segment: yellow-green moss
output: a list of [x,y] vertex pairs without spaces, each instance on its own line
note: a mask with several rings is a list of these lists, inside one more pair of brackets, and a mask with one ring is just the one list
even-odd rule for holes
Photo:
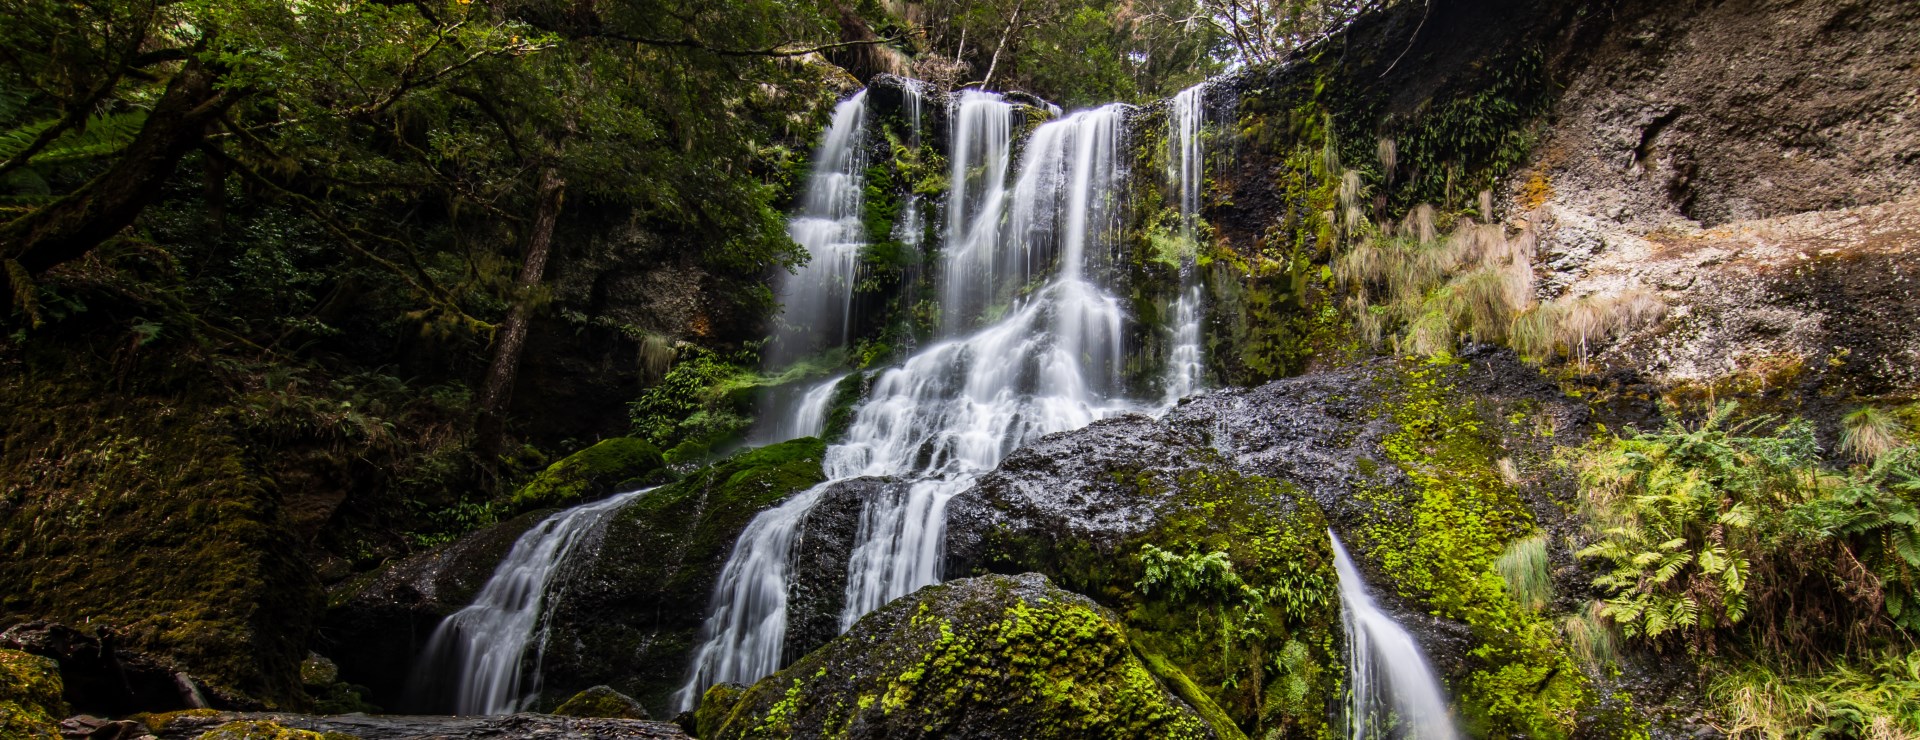
[[57,720],[68,713],[62,697],[63,688],[57,664],[49,659],[11,650],[0,649],[0,737],[24,740],[57,740],[60,736]]
[[629,437],[617,437],[604,440],[554,463],[514,493],[511,502],[514,509],[520,511],[571,506],[586,500],[659,482],[665,463],[661,452],[647,440]]
[[1439,616],[1468,624],[1479,644],[1470,652],[1474,671],[1452,689],[1464,720],[1474,733],[1495,736],[1566,737],[1574,728],[1578,713],[1595,702],[1591,691],[1551,618],[1514,600],[1494,565],[1510,541],[1533,533],[1532,515],[1497,470],[1498,449],[1492,444],[1472,401],[1452,389],[1451,376],[1462,368],[1444,359],[1424,362],[1403,361],[1387,376],[1378,413],[1391,417],[1396,427],[1382,442],[1388,456],[1414,483],[1410,490],[1364,486],[1360,498],[1375,509],[1358,533],[1366,553],[1382,567],[1396,591]]

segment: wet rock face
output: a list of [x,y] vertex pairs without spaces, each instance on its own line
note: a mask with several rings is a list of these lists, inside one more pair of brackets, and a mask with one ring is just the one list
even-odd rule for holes
[[1211,466],[1224,466],[1243,473],[1284,480],[1300,488],[1337,520],[1348,507],[1348,491],[1363,460],[1381,461],[1377,443],[1389,422],[1367,418],[1372,401],[1369,370],[1362,368],[1276,381],[1253,389],[1208,393],[1188,400],[1159,419],[1137,415],[1102,421],[1080,430],[1045,437],[1009,455],[1002,465],[949,503],[947,573],[966,573],[980,561],[982,539],[993,530],[1023,531],[1105,547],[1157,527],[1168,502],[1125,481],[1145,471],[1171,476]]
[[1100,737],[1215,738],[1200,716],[1158,684],[1131,648],[1114,615],[1084,597],[1055,588],[1043,575],[1028,574],[966,579],[924,589],[864,617],[849,632],[784,671],[764,679],[741,696],[720,727],[702,735],[711,738],[843,737],[848,738],[1061,738]]

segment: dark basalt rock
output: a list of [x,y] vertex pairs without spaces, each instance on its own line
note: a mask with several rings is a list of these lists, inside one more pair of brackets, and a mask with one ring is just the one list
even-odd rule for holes
[[[845,635],[748,690],[723,720],[703,707],[701,715],[723,724],[705,735],[710,738],[840,737],[845,738],[1062,738],[1107,737],[1210,738],[1216,734],[1197,713],[1160,685],[1136,655],[1116,616],[1082,596],[1058,589],[1039,573],[960,580],[924,589],[864,617]],[[715,703],[731,699],[731,692],[711,692]]]
[[58,662],[63,698],[77,709],[111,715],[144,710],[187,709],[210,704],[228,708],[256,708],[260,705],[246,698],[224,693],[191,677],[168,660],[119,645],[113,632],[84,632],[58,623],[32,622],[12,626],[0,635],[0,649],[17,650]]

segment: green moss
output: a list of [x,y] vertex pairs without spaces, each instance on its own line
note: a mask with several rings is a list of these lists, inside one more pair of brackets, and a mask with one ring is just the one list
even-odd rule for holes
[[553,464],[513,494],[511,504],[516,511],[573,506],[625,490],[631,490],[659,481],[664,475],[665,461],[659,449],[646,440],[630,437],[617,437],[600,441]]
[[28,740],[56,740],[61,737],[58,720],[67,715],[67,708],[62,698],[62,683],[56,663],[49,659],[11,650],[0,649],[0,737]]
[[136,713],[126,718],[138,722],[157,733],[165,731],[177,719],[185,717],[199,718],[220,716],[220,711],[211,709],[190,709],[170,712],[152,713]]
[[634,699],[601,684],[580,692],[559,705],[550,713],[563,716],[623,719],[649,719],[648,713]]
[[733,715],[747,691],[747,687],[732,683],[721,683],[710,687],[704,694],[695,711],[695,727],[693,733],[697,738],[714,737]]
[[931,588],[878,619],[870,617],[841,639],[755,686],[718,737],[903,736],[940,736],[995,727],[1019,728],[1023,736],[1038,738],[1128,737],[1208,738],[1207,724],[1168,694],[1136,655],[1122,629],[1091,603],[1063,592],[1020,592],[1014,579],[991,577],[975,582]]
[[[1176,670],[1248,736],[1314,736],[1328,732],[1326,705],[1336,697],[1338,672],[1326,668],[1337,663],[1338,600],[1325,518],[1315,503],[1289,483],[1227,470],[1207,449],[1188,450],[1210,466],[1173,477],[1155,470],[1114,472],[1113,483],[1135,489],[1139,499],[1158,502],[1158,527],[1105,548],[1078,541],[1035,541],[991,533],[987,568],[994,571],[1038,570],[1051,574],[1067,588],[1090,595],[1124,615],[1127,628],[1142,649]],[[1214,574],[1181,588],[1149,575],[1143,553],[1206,564]]]
[[1530,535],[1533,524],[1523,502],[1501,477],[1496,466],[1500,451],[1490,442],[1475,404],[1452,389],[1451,376],[1461,368],[1443,360],[1420,363],[1404,361],[1384,381],[1379,414],[1391,417],[1397,428],[1382,441],[1388,456],[1413,482],[1411,489],[1364,487],[1360,498],[1374,509],[1357,534],[1366,554],[1378,563],[1397,592],[1439,615],[1469,625],[1478,643],[1471,653],[1473,672],[1452,689],[1464,719],[1477,734],[1567,737],[1580,713],[1596,701],[1552,619],[1516,599],[1495,566],[1510,541]]
[[356,736],[333,732],[324,733],[291,728],[270,720],[243,720],[223,724],[206,733],[199,736],[200,740],[357,740]]

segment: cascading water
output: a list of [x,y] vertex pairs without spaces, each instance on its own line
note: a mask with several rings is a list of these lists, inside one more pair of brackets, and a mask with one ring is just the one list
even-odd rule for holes
[[[969,95],[956,108],[953,200],[965,203],[957,212],[972,223],[949,227],[948,255],[988,246],[1003,254],[969,256],[977,272],[948,272],[950,281],[980,278],[974,301],[1026,284],[1031,277],[1052,272],[1052,282],[1009,304],[1000,320],[967,336],[940,341],[879,375],[842,441],[829,449],[824,466],[830,481],[863,476],[905,477],[905,489],[865,502],[851,560],[842,629],[872,609],[939,580],[947,501],[1015,448],[1044,434],[1079,428],[1099,419],[1140,408],[1120,397],[1124,310],[1102,281],[1112,272],[1106,262],[1121,229],[1123,106],[1110,106],[1041,125],[1027,144],[1005,221],[993,177],[987,175],[979,201],[961,183],[993,170],[1005,108],[995,96]],[[830,482],[759,515],[739,539],[718,584],[688,682],[676,698],[679,708],[690,708],[707,686],[723,681],[749,682],[778,669],[784,642],[789,565],[801,520]],[[970,127],[986,132],[981,140],[960,132]],[[971,110],[980,123],[965,124]]]
[[1166,402],[1173,403],[1199,389],[1204,373],[1201,345],[1202,286],[1198,283],[1194,260],[1198,248],[1196,227],[1200,209],[1200,192],[1204,169],[1201,130],[1204,125],[1204,83],[1183,90],[1174,97],[1169,108],[1169,180],[1177,185],[1182,252],[1180,265],[1182,289],[1173,309],[1174,318],[1171,349],[1169,353],[1164,395]]
[[[528,649],[542,650],[544,641],[540,631],[553,579],[577,545],[596,529],[608,514],[651,489],[623,494],[556,513],[522,534],[471,604],[449,616],[434,631],[411,680],[409,692],[421,706],[450,707],[458,715],[508,714],[525,707],[539,691],[539,655],[528,661]],[[445,677],[456,676],[451,696],[434,696],[446,692]]]
[[1000,253],[1001,222],[1007,194],[1006,183],[1012,145],[1013,106],[995,94],[969,90],[961,94],[951,110],[950,191],[948,195],[941,301],[943,336],[954,336],[970,325],[992,299],[998,270],[1004,270],[1005,256]]
[[769,363],[786,364],[820,350],[845,345],[851,328],[851,297],[866,237],[863,216],[864,171],[866,166],[866,94],[864,90],[838,105],[819,149],[815,154],[800,213],[789,222],[789,235],[810,255],[807,263],[781,280],[777,293],[784,311],[766,353]]
[[1438,681],[1412,635],[1375,605],[1357,568],[1336,535],[1330,532],[1342,604],[1342,619],[1346,634],[1349,676],[1348,735],[1352,740],[1367,740],[1375,738],[1404,738],[1410,740],[1452,740],[1457,737]]

